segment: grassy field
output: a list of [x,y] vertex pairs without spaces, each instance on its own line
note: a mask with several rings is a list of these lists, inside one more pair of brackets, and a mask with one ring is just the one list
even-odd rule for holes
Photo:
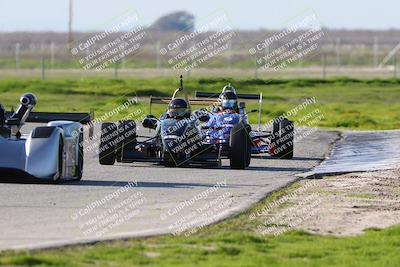
[[290,187],[272,194],[262,202],[254,206],[251,210],[219,224],[204,228],[197,233],[188,237],[182,236],[166,236],[135,240],[100,243],[90,246],[81,246],[32,252],[8,252],[0,253],[0,265],[17,266],[142,266],[306,266],[400,266],[400,226],[393,227],[385,230],[369,229],[362,236],[340,238],[336,237],[313,235],[298,231],[292,231],[276,236],[264,236],[255,232],[256,226],[263,222],[257,217],[253,220],[249,220],[249,216],[255,212],[260,211],[269,203],[296,189],[297,185],[295,184]]
[[[101,243],[91,246],[82,246],[33,252],[8,252],[0,253],[0,265],[16,266],[186,266],[400,266],[400,225],[384,230],[370,229],[360,236],[343,238],[313,235],[298,231],[293,231],[277,236],[265,236],[255,233],[254,229],[261,222],[258,218],[249,221],[249,215],[260,210],[268,204],[295,189],[297,184],[275,193],[256,205],[251,210],[219,224],[208,227],[189,237],[179,236],[166,236],[135,240]],[[291,118],[295,120],[316,109],[320,110],[325,118],[317,123],[318,127],[349,129],[400,129],[400,80],[356,80],[340,78],[325,80],[306,79],[290,80],[280,80],[190,79],[184,84],[189,96],[196,90],[202,91],[219,92],[226,82],[232,82],[240,93],[255,93],[264,92],[263,121],[267,121],[302,103],[305,99],[315,97],[318,102]],[[33,80],[0,80],[0,100],[8,109],[15,104],[21,93],[32,92],[39,98],[36,111],[62,111],[66,112],[95,110],[98,117],[108,112],[125,101],[129,96],[140,96],[141,103],[111,118],[116,120],[139,108],[143,109],[143,113],[148,113],[148,95],[169,96],[178,85],[178,81],[173,79],[137,80],[117,80],[93,79],[71,80],[64,79],[47,81]],[[165,107],[160,106],[153,111],[157,115],[161,114]],[[252,113],[251,119],[254,124],[257,118]],[[257,107],[255,103],[248,107]]]
[[[295,121],[316,109],[320,110],[324,117],[315,126],[329,128],[362,129],[400,129],[400,79],[370,80],[360,80],[340,78],[326,80],[318,79],[272,80],[253,79],[249,80],[221,79],[188,79],[185,83],[185,88],[189,96],[193,96],[195,91],[219,92],[225,83],[230,82],[236,87],[239,93],[256,93],[263,92],[264,100],[262,111],[262,121],[266,122],[301,104],[305,99],[315,97],[317,103],[309,106],[291,117]],[[17,105],[18,97],[25,92],[35,93],[39,100],[35,111],[62,111],[67,112],[95,110],[96,116],[100,116],[112,110],[131,96],[139,96],[141,100],[138,105],[122,112],[110,119],[115,120],[123,117],[138,108],[142,109],[144,114],[149,112],[148,96],[169,96],[178,85],[178,81],[174,79],[130,80],[97,79],[55,80],[44,81],[38,80],[7,80],[0,80],[0,102],[9,109]],[[156,106],[153,110],[154,115],[159,115],[165,110],[165,106]],[[251,114],[250,118],[252,123],[257,123],[257,114]],[[257,103],[248,102],[248,108],[257,108]]]

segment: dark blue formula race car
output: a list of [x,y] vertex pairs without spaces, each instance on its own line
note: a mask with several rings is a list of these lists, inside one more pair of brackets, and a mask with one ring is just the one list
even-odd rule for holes
[[[117,123],[103,123],[99,151],[99,162],[103,165],[112,165],[116,162],[155,162],[170,166],[199,165],[220,166],[223,158],[228,158],[232,169],[243,169],[250,165],[252,153],[264,153],[268,152],[274,156],[285,158],[291,158],[293,154],[293,124],[286,120],[274,122],[273,132],[252,131],[248,119],[244,103],[237,104],[237,99],[258,99],[261,107],[262,95],[237,95],[232,86],[225,87],[222,93],[217,95],[208,93],[196,92],[196,99],[185,99],[176,97],[177,93],[183,90],[183,83],[181,77],[181,86],[176,90],[171,98],[157,97],[150,97],[150,113],[152,104],[168,104],[168,111],[158,119],[151,115],[147,115],[142,122],[143,127],[155,130],[155,136],[141,136],[137,134],[135,121],[121,121]],[[204,107],[191,113],[191,107],[199,105]],[[260,110],[253,110],[249,112],[260,112]],[[288,128],[285,132],[283,128]],[[284,150],[282,144],[285,144]]]

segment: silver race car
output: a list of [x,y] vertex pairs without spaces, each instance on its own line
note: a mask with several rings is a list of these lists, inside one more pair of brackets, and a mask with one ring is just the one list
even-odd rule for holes
[[[83,171],[83,149],[82,145],[83,139],[82,123],[88,123],[90,120],[90,114],[84,113],[61,113],[31,112],[36,103],[36,97],[32,94],[28,93],[21,96],[19,105],[15,112],[5,112],[4,108],[0,105],[0,175],[8,177],[21,176],[56,182],[63,180],[81,180]],[[22,127],[26,122],[47,122],[47,126],[42,126],[36,127],[31,131],[29,135],[22,135],[20,131]]]

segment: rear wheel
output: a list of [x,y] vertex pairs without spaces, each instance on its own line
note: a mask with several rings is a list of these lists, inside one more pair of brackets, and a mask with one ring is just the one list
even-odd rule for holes
[[233,169],[243,169],[249,165],[251,160],[251,150],[249,137],[246,125],[242,124],[238,124],[233,126],[231,133],[229,144],[230,150],[229,156],[230,160],[230,167]]
[[252,141],[250,137],[251,127],[252,126],[248,125],[246,127],[246,132],[248,139],[247,137],[248,141],[248,153],[247,157],[246,166],[247,167],[249,166],[251,161],[252,147]]
[[118,133],[116,124],[112,123],[102,123],[101,128],[101,134],[99,150],[99,163],[102,165],[113,165],[115,162],[116,156],[115,147]]
[[178,159],[177,155],[175,155],[168,151],[164,151],[163,160],[164,166],[167,167],[177,167],[179,163],[178,164]]
[[83,143],[84,136],[83,133],[80,133],[78,143],[78,163],[76,167],[77,169],[77,180],[81,180],[81,179],[83,175],[84,156]]
[[271,140],[270,151],[271,149],[271,155],[283,159],[293,159],[294,141],[294,126],[293,122],[285,118],[281,120],[274,120],[273,127],[273,136]]

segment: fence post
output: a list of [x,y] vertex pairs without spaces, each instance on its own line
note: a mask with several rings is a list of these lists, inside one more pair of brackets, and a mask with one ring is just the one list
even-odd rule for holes
[[379,41],[377,36],[374,37],[373,52],[373,61],[374,67],[377,67],[378,65],[378,51],[379,45],[378,41]]
[[326,68],[327,62],[326,62],[327,60],[326,55],[327,54],[323,53],[321,58],[322,64],[322,75],[323,79],[326,79]]
[[158,40],[156,44],[156,68],[159,69],[160,69],[160,48],[161,44],[159,40]]
[[15,64],[16,70],[19,70],[20,64],[20,43],[16,43],[15,48]]
[[228,41],[229,52],[228,57],[228,68],[232,68],[232,64],[233,52],[232,43],[232,39]]
[[54,67],[55,59],[55,47],[54,42],[51,42],[50,48],[51,56],[51,69],[55,68]]
[[255,67],[254,78],[257,79],[258,77],[258,69],[257,58],[255,54]]
[[397,53],[395,53],[393,57],[394,66],[394,70],[393,74],[394,78],[397,78]]
[[119,61],[116,61],[114,65],[114,79],[118,79],[118,65]]
[[340,67],[341,63],[340,56],[341,40],[340,38],[336,38],[335,48],[336,56],[336,63],[337,67]]
[[123,56],[122,61],[121,68],[124,69],[126,68],[126,58],[124,57]]

